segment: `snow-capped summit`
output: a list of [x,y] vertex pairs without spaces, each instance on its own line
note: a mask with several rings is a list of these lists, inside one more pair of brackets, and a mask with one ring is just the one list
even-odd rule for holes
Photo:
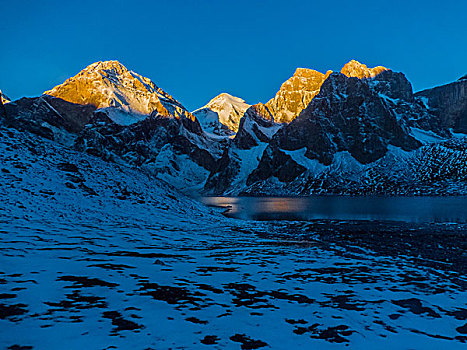
[[183,106],[170,95],[156,85],[149,79],[129,70],[118,61],[113,60],[111,61],[101,61],[91,64],[76,75],[68,79],[63,83],[44,93],[73,103],[82,105],[89,104],[98,108],[117,107],[127,112],[139,114],[148,115],[155,110],[160,114],[166,116],[172,115],[176,117],[183,116],[193,120],[194,118]]
[[341,73],[349,77],[356,77],[360,79],[367,78],[373,78],[384,71],[390,70],[382,66],[378,66],[373,68],[369,68],[365,65],[355,60],[351,60],[351,61],[344,65],[345,66],[341,69]]
[[245,112],[250,106],[242,99],[231,95],[227,93],[222,93],[209,101],[206,105],[195,111],[193,113],[200,121],[203,126],[209,125],[216,121],[216,116],[213,114],[216,113],[218,122],[225,126],[232,131],[237,132],[239,126],[240,120]]

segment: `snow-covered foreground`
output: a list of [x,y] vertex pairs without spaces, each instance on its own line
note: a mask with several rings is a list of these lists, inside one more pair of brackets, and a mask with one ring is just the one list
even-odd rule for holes
[[416,265],[409,258],[384,256],[364,250],[352,251],[312,239],[304,240],[284,239],[284,231],[290,224],[234,220],[179,194],[168,186],[135,170],[62,148],[53,143],[11,130],[0,128],[0,347],[16,349],[29,346],[35,349],[87,349],[252,348],[295,349],[299,348],[412,349],[465,348],[467,340],[467,293],[464,284],[450,278],[450,272]]

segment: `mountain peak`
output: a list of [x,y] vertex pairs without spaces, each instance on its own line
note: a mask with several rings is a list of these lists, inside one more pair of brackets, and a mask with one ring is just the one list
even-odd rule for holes
[[384,71],[390,70],[382,66],[378,66],[373,68],[369,68],[365,65],[355,60],[351,60],[341,69],[341,73],[349,77],[355,77],[360,79],[367,78],[373,78],[377,75]]
[[244,100],[238,97],[237,97],[225,92],[223,92],[221,93],[209,101],[207,105],[205,106],[209,106],[219,102],[222,101],[228,102],[234,104],[246,104]]
[[114,60],[96,62],[88,66],[76,75],[68,79],[63,83],[44,93],[64,100],[72,103],[84,105],[88,104],[93,105],[97,108],[117,107],[127,112],[147,115],[156,110],[159,113],[166,116],[173,114],[176,116],[180,109],[184,109],[182,105],[167,93],[158,87],[149,79],[129,70],[122,64],[118,61]]
[[115,74],[123,74],[130,71],[123,65],[123,64],[116,60],[110,60],[106,61],[99,61],[91,64],[84,69],[83,68],[82,72],[101,71],[106,71],[111,72]]
[[242,99],[224,92],[218,95],[210,100],[206,105],[199,109],[193,112],[197,117],[201,116],[201,112],[207,110],[217,113],[218,117],[218,121],[232,131],[237,132],[241,118],[245,112],[250,106]]
[[325,74],[312,69],[304,68],[297,68],[292,76],[283,83],[273,99],[269,100],[265,105],[273,117],[274,121],[280,123],[292,121],[308,104],[314,96],[318,94],[321,85],[327,77],[329,72]]

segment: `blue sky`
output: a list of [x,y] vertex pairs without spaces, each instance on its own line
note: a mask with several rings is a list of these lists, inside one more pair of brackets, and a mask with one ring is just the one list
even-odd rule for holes
[[37,96],[75,74],[91,63],[100,60],[117,59],[129,68],[149,78],[180,101],[189,109],[198,108],[219,93],[224,91],[243,98],[250,103],[265,102],[274,95],[282,82],[292,75],[296,67],[312,68],[320,71],[339,70],[348,60],[355,59],[370,66],[381,65],[404,72],[417,90],[452,81],[467,73],[467,1],[440,1],[304,1],[289,0],[277,1],[181,1],[177,0],[165,1],[54,1],[50,0],[32,1],[0,0],[0,34],[2,42],[0,49],[0,87],[9,97]]

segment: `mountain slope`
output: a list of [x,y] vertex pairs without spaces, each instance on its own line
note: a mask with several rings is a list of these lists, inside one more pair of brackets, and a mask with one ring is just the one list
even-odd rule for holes
[[[297,69],[293,77],[283,84],[275,98],[266,104],[247,105],[243,100],[227,94],[221,94],[209,102],[205,107],[194,112],[200,118],[201,123],[177,101],[149,80],[127,69],[116,61],[93,63],[77,75],[40,97],[15,101],[5,104],[3,119],[10,126],[32,132],[110,161],[135,166],[189,193],[230,194],[288,194],[324,192],[363,193],[391,193],[399,188],[404,194],[429,193],[429,184],[437,188],[434,194],[439,193],[442,183],[464,181],[464,166],[458,160],[463,160],[465,144],[455,138],[453,145],[442,149],[456,149],[452,156],[445,159],[458,170],[458,177],[452,176],[453,170],[438,166],[433,155],[425,168],[443,170],[444,174],[434,182],[423,177],[412,165],[421,161],[419,150],[424,149],[429,154],[436,144],[448,144],[453,137],[463,137],[451,134],[451,129],[462,133],[466,103],[465,79],[430,91],[414,94],[410,83],[403,74],[381,67],[370,68],[356,61],[351,61],[342,68],[342,73],[321,73],[306,69]],[[456,186],[446,185],[450,194],[456,193]],[[460,194],[465,192],[461,182],[457,188]],[[448,99],[448,105],[441,105],[442,99]],[[374,185],[381,179],[382,186]],[[287,122],[277,123],[285,117]]]
[[23,98],[9,103],[5,105],[6,117],[6,122],[10,125],[20,130],[27,130],[35,133],[39,135],[68,145],[72,144],[76,136],[90,120],[92,115],[96,108],[91,104],[82,105],[69,102],[62,99],[47,95],[43,95],[35,98]]
[[394,224],[342,223],[322,221],[309,223],[287,222],[267,222],[227,219],[216,210],[184,196],[170,186],[134,168],[104,161],[31,134],[4,127],[0,122],[0,223],[0,286],[0,349],[29,349],[68,350],[117,348],[122,349],[232,349],[262,347],[293,349],[334,348],[348,344],[358,349],[399,348],[403,338],[406,347],[465,349],[463,309],[458,301],[467,299],[462,256],[465,251],[465,225],[447,224],[429,226]]

